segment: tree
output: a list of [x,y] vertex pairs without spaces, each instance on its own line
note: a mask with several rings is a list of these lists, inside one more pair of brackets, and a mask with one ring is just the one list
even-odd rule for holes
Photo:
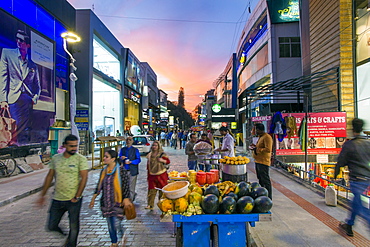
[[185,105],[184,100],[184,88],[182,87],[180,87],[178,98],[178,103],[177,105],[183,108],[184,108]]
[[[177,105],[170,101],[168,101],[167,104],[167,109],[170,110],[170,115],[175,117],[173,118],[177,119],[178,117],[179,123],[182,123],[183,120],[184,122],[185,128],[186,129],[187,129],[194,125],[194,121],[191,117],[190,113],[185,110],[184,108]],[[184,126],[180,125],[182,127],[184,127]]]

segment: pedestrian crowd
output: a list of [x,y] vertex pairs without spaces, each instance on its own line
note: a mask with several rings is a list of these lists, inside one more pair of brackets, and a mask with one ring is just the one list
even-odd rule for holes
[[[54,178],[55,184],[53,196],[50,206],[47,226],[48,230],[65,234],[59,225],[64,214],[68,211],[69,219],[69,233],[64,246],[76,246],[78,237],[80,220],[79,219],[84,190],[88,175],[88,169],[87,159],[78,153],[78,138],[73,135],[68,135],[63,142],[63,151],[53,156],[49,166],[49,171],[45,179],[43,188],[37,203],[41,206],[45,204],[45,196]],[[116,222],[131,214],[136,196],[135,188],[139,171],[138,167],[141,161],[139,150],[133,146],[134,138],[127,134],[125,145],[118,153],[113,150],[105,151],[103,161],[105,166],[102,170],[89,206],[90,208],[94,207],[96,198],[100,195],[100,207],[103,217],[106,218],[112,247],[118,246],[117,232],[122,229],[117,229]],[[153,210],[157,191],[167,185],[169,178],[167,172],[171,163],[170,158],[163,150],[164,146],[183,149],[188,157],[188,170],[198,170],[198,158],[194,149],[197,144],[203,142],[212,147],[215,146],[212,132],[195,133],[191,131],[172,130],[167,133],[162,131],[155,136],[157,140],[152,143],[150,151],[147,155],[147,177],[148,189],[146,209]],[[370,225],[370,218],[369,209],[364,207],[361,203],[361,196],[370,185],[370,141],[361,135],[364,122],[359,119],[354,119],[352,123],[355,137],[344,144],[338,159],[335,175],[339,173],[340,167],[349,166],[351,191],[354,195],[349,218],[339,226],[348,236],[353,236],[353,226],[357,215],[362,214]],[[268,190],[268,195],[272,200],[272,188],[269,173],[273,144],[273,139],[265,130],[265,125],[256,122],[252,130],[259,139],[249,146],[255,161],[255,168],[259,184]],[[235,157],[234,147],[235,139],[232,132],[227,127],[220,127],[219,132],[222,137],[222,144],[212,151],[219,152],[224,156]],[[158,197],[162,198],[162,192],[158,191]]]

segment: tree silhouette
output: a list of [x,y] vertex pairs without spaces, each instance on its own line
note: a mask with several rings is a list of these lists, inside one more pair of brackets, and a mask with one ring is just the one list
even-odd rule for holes
[[178,104],[176,104],[180,107],[184,108],[185,105],[184,100],[184,88],[182,87],[181,86],[179,91],[178,98]]
[[182,107],[180,107],[177,103],[177,105],[170,101],[167,101],[167,109],[171,111],[170,112],[169,115],[174,116],[175,120],[178,118],[179,122],[178,123],[181,128],[184,127],[183,125],[182,127],[182,121],[184,121],[185,128],[186,129],[187,129],[194,125],[194,121],[191,116],[189,112],[188,112]]

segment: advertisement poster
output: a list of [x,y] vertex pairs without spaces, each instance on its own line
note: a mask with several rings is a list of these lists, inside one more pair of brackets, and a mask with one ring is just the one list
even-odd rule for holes
[[[320,113],[309,113],[308,124],[307,123],[308,131],[308,148],[307,150],[309,155],[318,154],[339,154],[340,151],[346,139],[346,112],[322,112]],[[296,124],[296,128],[291,128],[292,134],[291,138],[285,137],[281,143],[276,138],[277,146],[276,155],[304,155],[299,142],[298,132],[300,124],[305,116],[305,113],[282,113],[283,118],[288,117],[294,117]]]
[[48,142],[48,131],[55,114],[55,106],[54,62],[54,45],[53,41],[36,32],[35,30],[6,13],[0,10],[0,18],[4,24],[0,30],[0,140],[0,148],[4,148],[10,146],[18,146]]

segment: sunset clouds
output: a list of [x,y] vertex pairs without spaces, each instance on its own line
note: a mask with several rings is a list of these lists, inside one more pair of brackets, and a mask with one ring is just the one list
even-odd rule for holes
[[239,38],[241,28],[237,29],[237,34],[235,34],[236,23],[213,23],[217,22],[237,22],[248,3],[243,0],[132,0],[121,1],[117,0],[100,1],[86,0],[67,0],[77,9],[90,9],[94,3],[94,12],[125,47],[130,48],[141,62],[148,62],[158,76],[158,87],[168,93],[169,100],[177,100],[178,91],[181,86],[185,88],[185,105],[187,110],[192,110],[201,100],[200,95],[204,95],[208,89],[213,88],[212,83],[223,71],[232,53],[236,48],[231,46],[235,37]]

